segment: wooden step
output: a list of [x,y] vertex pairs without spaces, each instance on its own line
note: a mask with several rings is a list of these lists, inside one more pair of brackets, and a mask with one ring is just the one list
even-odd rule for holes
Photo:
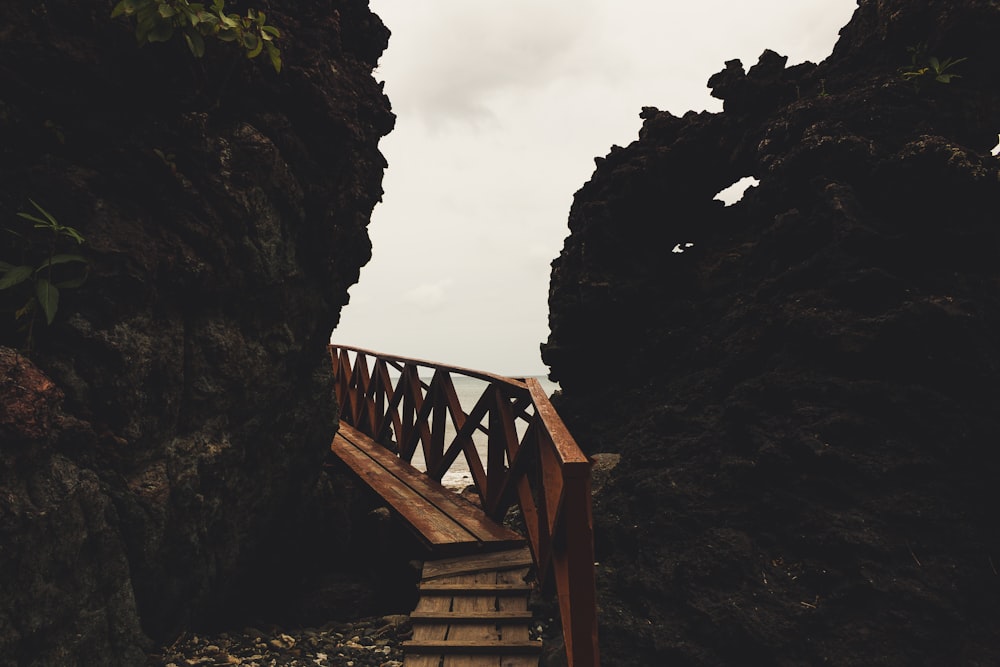
[[534,564],[531,553],[527,547],[520,548],[461,557],[435,560],[425,562],[423,569],[422,578],[425,582],[434,579],[445,577],[489,571],[499,571],[529,567]]
[[508,596],[513,595],[526,595],[531,592],[532,586],[525,584],[503,584],[471,583],[467,584],[457,583],[445,583],[429,582],[419,584],[419,590],[421,594],[436,595],[459,595],[463,594]]
[[444,622],[449,623],[492,623],[529,622],[533,617],[530,611],[504,610],[497,610],[495,611],[465,611],[461,612],[415,611],[410,614],[411,620],[416,621]]
[[502,553],[470,555],[464,558],[424,562],[418,607],[411,613],[413,632],[411,640],[402,644],[406,667],[537,667],[541,650],[541,642],[530,640],[531,614],[528,610],[528,598],[532,588],[526,582],[530,567],[530,552],[525,548]]
[[499,656],[506,654],[536,654],[541,652],[543,642],[537,641],[523,641],[519,642],[503,641],[469,640],[409,640],[402,643],[404,652],[421,653],[438,653],[444,655],[453,655],[457,654],[474,655],[494,654]]

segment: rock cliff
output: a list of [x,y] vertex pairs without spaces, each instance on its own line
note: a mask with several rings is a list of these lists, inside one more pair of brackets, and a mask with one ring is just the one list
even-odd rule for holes
[[[724,112],[674,115],[646,107],[638,140],[597,160],[595,174],[574,197],[565,247],[553,264],[549,303],[551,334],[542,355],[564,390],[557,406],[588,452],[620,452],[621,458],[595,500],[603,664],[740,665],[983,665],[1000,663],[1000,536],[995,529],[1000,469],[1000,297],[1000,160],[990,155],[1000,129],[1000,55],[995,47],[1000,11],[995,1],[862,0],[827,61],[787,66],[784,58],[768,50],[748,72],[735,60],[708,81]],[[760,180],[736,205],[724,206],[714,195],[748,175]]]
[[245,3],[266,11],[268,23],[280,28],[284,70],[277,75],[263,57],[252,61],[225,44],[207,44],[205,58],[195,60],[180,40],[138,46],[130,23],[110,17],[112,3],[102,0],[12,0],[0,17],[0,218],[28,239],[0,231],[0,260],[16,264],[45,241],[18,227],[17,211],[38,214],[33,199],[60,223],[78,229],[89,276],[80,288],[63,290],[51,325],[37,318],[30,332],[15,324],[16,290],[2,292],[0,378],[0,665],[138,665],[148,638],[163,639],[189,624],[215,621],[244,601],[245,593],[295,587],[317,562],[346,562],[351,529],[348,500],[322,476],[322,463],[337,422],[325,345],[371,248],[365,227],[380,195],[384,160],[376,146],[395,120],[372,72],[389,34],[364,0],[299,0]]

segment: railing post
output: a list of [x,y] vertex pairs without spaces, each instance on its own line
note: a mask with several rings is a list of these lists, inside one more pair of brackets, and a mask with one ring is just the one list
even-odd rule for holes
[[576,473],[564,480],[565,502],[574,506],[575,510],[562,513],[563,530],[561,537],[553,546],[553,564],[557,579],[557,594],[563,623],[564,637],[568,662],[571,667],[597,667],[599,663],[598,631],[597,627],[593,529],[589,467],[582,474]]
[[[528,378],[527,383],[539,420],[543,423],[548,442],[539,439],[539,446],[551,446],[551,450],[543,450],[541,458],[543,490],[541,494],[546,503],[545,512],[551,532],[550,552],[559,603],[568,663],[572,667],[599,667],[598,632],[596,610],[596,585],[590,479],[591,463],[578,447],[536,380]],[[546,458],[559,460],[558,472]]]

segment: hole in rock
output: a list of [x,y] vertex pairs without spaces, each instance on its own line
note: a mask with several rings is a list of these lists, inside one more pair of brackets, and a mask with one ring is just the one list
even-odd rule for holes
[[758,186],[759,180],[751,176],[748,176],[743,178],[726,188],[717,193],[715,198],[724,202],[726,206],[730,206],[741,200],[745,192],[748,188]]

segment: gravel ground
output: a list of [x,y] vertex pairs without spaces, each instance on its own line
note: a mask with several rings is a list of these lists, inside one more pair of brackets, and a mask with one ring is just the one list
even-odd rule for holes
[[400,644],[412,634],[409,618],[403,614],[344,622],[333,622],[314,628],[285,629],[275,626],[263,628],[247,627],[240,631],[211,635],[183,634],[174,643],[149,654],[150,667],[186,667],[192,665],[244,665],[248,667],[402,667],[403,655]]
[[[401,643],[413,635],[409,617],[405,615],[391,615],[344,622],[333,622],[314,628],[284,629],[278,626],[248,627],[236,632],[220,633],[216,635],[185,633],[172,643],[148,655],[150,667],[171,667],[241,665],[250,667],[403,667]],[[554,619],[536,619],[531,628],[531,639],[548,638]]]

